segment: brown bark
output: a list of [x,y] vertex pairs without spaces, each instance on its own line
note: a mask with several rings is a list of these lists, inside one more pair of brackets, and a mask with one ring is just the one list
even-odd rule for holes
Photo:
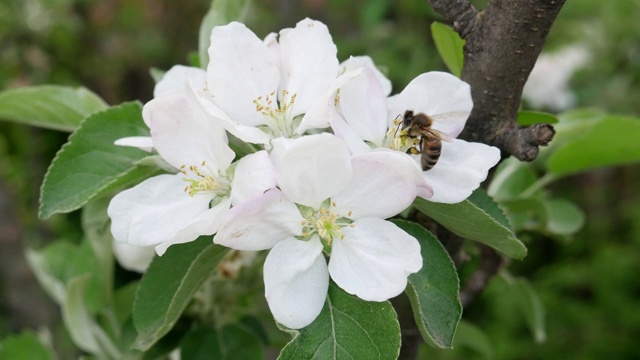
[[517,126],[516,119],[523,87],[532,68],[542,48],[547,35],[565,0],[492,0],[485,10],[479,12],[467,0],[429,0],[433,7],[466,40],[462,78],[471,85],[474,108],[461,135],[463,139],[486,143],[500,148],[505,155],[512,155],[521,160],[532,161],[537,155],[539,146],[547,144],[553,138],[554,130],[549,124],[538,124],[523,128]]

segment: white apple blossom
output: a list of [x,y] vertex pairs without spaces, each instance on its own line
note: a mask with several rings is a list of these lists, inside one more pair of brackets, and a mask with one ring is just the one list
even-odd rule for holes
[[160,256],[170,245],[192,241],[201,235],[211,235],[217,231],[220,220],[230,207],[260,194],[275,185],[275,172],[266,152],[262,151],[245,156],[236,163],[231,164],[236,154],[228,147],[226,133],[217,120],[202,109],[195,93],[188,82],[160,94],[143,108],[143,118],[150,129],[153,145],[164,161],[175,168],[177,173],[159,175],[148,179],[134,187],[118,194],[112,199],[107,211],[112,220],[111,230],[115,240],[138,246],[155,246]]
[[[265,296],[276,320],[289,328],[297,329],[309,325],[320,313],[326,298],[330,276],[342,289],[367,301],[382,301],[397,295],[405,289],[408,276],[422,268],[419,242],[389,221],[383,220],[399,213],[412,203],[416,195],[416,179],[421,176],[412,159],[404,153],[388,151],[374,151],[352,155],[344,141],[327,132],[293,139],[278,138],[273,140],[270,157],[275,167],[278,186],[251,200],[233,207],[225,216],[213,242],[238,250],[262,250],[271,248],[264,265]],[[324,254],[330,255],[328,266]]]
[[535,64],[523,89],[523,98],[529,102],[531,106],[537,109],[548,109],[554,111],[560,111],[568,109],[574,106],[576,101],[576,97],[569,87],[569,82],[573,74],[588,63],[590,56],[589,52],[586,46],[581,44],[573,44],[553,53],[544,53],[539,56]]
[[154,246],[144,246],[144,247],[132,245],[127,243],[117,241],[113,241],[112,246],[114,256],[116,260],[124,269],[141,273],[144,273],[153,259],[156,253]]
[[[404,90],[395,96],[388,97],[391,89],[387,81],[367,57],[355,57],[346,61],[341,66],[348,70],[363,68],[362,73],[345,83],[340,89],[337,97],[335,110],[331,115],[331,125],[336,135],[344,139],[353,153],[367,152],[377,148],[389,148],[403,153],[417,145],[415,139],[409,139],[402,130],[402,118],[407,110],[428,115],[433,121],[431,128],[443,134],[442,148],[439,160],[433,168],[423,172],[422,186],[418,190],[418,195],[431,201],[446,203],[456,203],[464,200],[475,190],[486,177],[489,169],[499,161],[500,153],[498,149],[481,143],[467,142],[456,138],[462,130],[473,106],[469,85],[448,73],[432,72],[421,74],[408,84]],[[417,164],[420,164],[420,154],[412,155]]]

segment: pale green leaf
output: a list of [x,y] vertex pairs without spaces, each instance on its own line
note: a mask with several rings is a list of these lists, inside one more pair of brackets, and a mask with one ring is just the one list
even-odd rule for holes
[[365,359],[369,360],[380,359],[397,359],[400,348],[400,329],[396,314],[389,301],[379,302],[367,302],[345,292],[336,285],[331,283],[323,310],[312,324],[296,332],[295,338],[284,347],[279,357],[280,360],[317,359]]
[[442,59],[447,66],[450,72],[455,76],[460,77],[463,66],[464,58],[463,49],[465,42],[451,27],[441,23],[433,22],[431,28],[432,36],[437,49]]
[[483,243],[512,258],[521,259],[526,256],[527,250],[523,243],[517,239],[510,226],[505,215],[483,190],[477,190],[468,199],[456,204],[445,204],[432,202],[419,198],[413,204],[416,208],[457,235],[465,238]]
[[407,289],[405,291],[409,296],[417,325],[426,341],[433,346],[440,348],[451,348],[458,322],[462,314],[462,307],[459,296],[459,281],[456,269],[446,250],[433,234],[417,224],[401,220],[394,220],[393,222],[408,233],[413,236],[420,242],[423,265],[420,271],[409,276]]
[[560,235],[570,235],[575,233],[583,227],[585,222],[585,216],[582,210],[575,204],[569,201],[561,199],[552,199],[545,202],[545,207],[548,214],[548,221],[546,225],[546,230],[553,234]]
[[542,231],[546,228],[548,220],[548,212],[544,200],[532,197],[533,198],[521,198],[510,200],[506,200],[500,203],[505,209],[507,215],[515,231],[528,230]]
[[488,189],[488,194],[498,202],[513,199],[519,196],[526,190],[535,183],[538,177],[531,163],[523,162],[513,157],[509,157],[502,162],[497,168],[493,178]]
[[518,125],[523,126],[528,126],[539,123],[552,124],[556,124],[559,120],[555,115],[548,113],[536,111],[519,111],[517,115],[517,121]]
[[85,274],[70,280],[67,287],[67,296],[62,308],[62,316],[66,327],[74,343],[81,349],[85,351],[99,356],[99,358],[108,358],[119,359],[123,356],[114,344],[90,313],[86,305],[84,300],[87,288],[91,280],[90,274]]
[[0,120],[6,120],[46,128],[71,132],[76,129],[85,117],[95,112],[106,108],[107,104],[98,96],[85,88],[75,88],[51,85],[44,85],[6,90],[0,93]]
[[564,143],[558,146],[548,159],[547,166],[549,172],[555,175],[566,175],[602,167],[613,166],[640,162],[640,119],[620,116],[608,116],[600,119],[585,122],[583,126],[578,122],[572,123],[572,127],[582,129],[578,132],[574,129],[575,137],[566,137]]
[[0,359],[5,360],[54,360],[57,358],[49,346],[44,344],[37,336],[37,335],[29,331],[26,331],[18,335],[14,335],[4,338],[0,344]]
[[142,120],[140,103],[126,103],[120,106],[112,107],[92,115],[83,122],[78,130],[71,135],[68,142],[58,153],[47,171],[41,190],[39,216],[45,220],[53,214],[72,211],[86,204],[89,200],[123,185],[139,181],[158,172],[156,167],[138,166],[135,164],[149,154],[136,148],[113,145],[115,140],[129,136],[149,136],[149,130]]
[[137,291],[132,314],[135,326],[139,333],[135,347],[141,350],[147,350],[171,329],[195,293],[214,271],[228,251],[228,249],[212,243],[212,236],[204,236],[193,242],[171,246],[163,256],[154,259],[141,280]]
[[211,5],[201,24],[199,32],[199,51],[198,51],[200,67],[206,69],[209,57],[208,52],[210,41],[210,36],[212,29],[216,26],[224,25],[234,21],[238,21],[242,22],[246,15],[250,6],[251,0],[212,0]]
[[456,348],[461,347],[465,347],[474,351],[481,355],[485,359],[494,359],[495,355],[494,347],[486,333],[480,328],[467,321],[462,320],[459,324],[455,339],[454,340],[454,345]]
[[502,277],[510,287],[510,295],[514,300],[516,305],[524,316],[534,338],[537,343],[542,343],[546,341],[545,316],[544,306],[537,293],[528,280],[521,278],[514,278],[503,272]]

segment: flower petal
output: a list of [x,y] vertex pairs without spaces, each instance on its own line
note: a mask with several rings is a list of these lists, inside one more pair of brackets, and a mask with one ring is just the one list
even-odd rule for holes
[[279,187],[289,200],[295,203],[318,209],[323,201],[343,190],[348,184],[352,175],[351,161],[348,147],[344,141],[329,133],[310,135],[294,139],[277,138],[272,141],[273,148],[270,155],[276,170]]
[[266,258],[264,266],[265,295],[270,309],[276,321],[292,329],[298,329],[306,326],[313,322],[322,310],[327,295],[329,280],[326,261],[322,255],[322,246],[318,238],[306,242],[290,238],[275,245]]
[[207,210],[196,217],[190,222],[181,228],[171,240],[163,242],[155,247],[156,253],[161,257],[171,245],[189,242],[203,235],[213,235],[217,231],[224,216],[228,212],[231,205],[231,199],[226,197],[215,206]]
[[457,137],[462,130],[471,111],[473,106],[469,85],[451,74],[442,72],[429,72],[420,75],[410,82],[401,93],[389,99],[389,115],[391,119],[404,114],[406,110],[411,110],[415,113],[423,113],[431,117],[433,121],[432,128],[442,132],[451,137]]
[[287,238],[300,235],[302,231],[301,222],[304,220],[295,204],[291,203],[281,191],[277,188],[268,191],[259,196],[243,202],[232,208],[224,217],[218,231],[213,240],[218,244],[239,250],[262,250],[271,248],[277,243]]
[[170,90],[178,88],[184,88],[185,84],[190,81],[194,84],[195,88],[200,90],[206,88],[206,72],[199,68],[179,65],[175,65],[165,73],[163,77],[156,85],[154,89],[154,97],[157,97]]
[[390,94],[392,89],[392,84],[390,80],[379,70],[373,61],[369,56],[351,56],[350,58],[340,64],[340,68],[339,72],[350,71],[359,68],[367,68],[373,71],[377,80],[382,88],[382,90],[387,97]]
[[347,144],[352,154],[367,152],[371,150],[371,149],[362,139],[351,127],[334,108],[330,110],[330,124],[333,131],[336,136],[344,140]]
[[306,113],[315,102],[324,95],[338,75],[337,49],[326,26],[322,23],[307,18],[299,22],[294,29],[286,29],[280,32],[278,48],[280,56],[280,81],[279,96],[282,90],[287,90],[290,96],[297,93],[292,112],[293,116]]
[[217,121],[204,111],[190,87],[187,85],[181,89],[175,89],[161,95],[145,105],[143,111],[143,116],[149,119],[153,143],[160,155],[170,164],[176,168],[193,165],[201,166],[202,162],[206,160],[206,168],[210,169],[215,176],[217,172],[225,170],[229,166],[235,155],[228,145],[224,129]]
[[433,187],[433,196],[427,200],[443,203],[457,203],[464,200],[486,179],[488,172],[500,159],[500,151],[496,148],[485,144],[453,139],[453,142],[443,141],[441,155],[435,166],[430,170],[424,172],[424,177],[427,183]]
[[389,126],[386,96],[375,74],[371,68],[366,67],[362,74],[347,82],[340,90],[340,99],[339,106],[344,119],[359,136],[363,140],[371,142],[379,148],[382,144]]
[[[107,211],[112,221],[111,232],[116,240],[138,246],[148,246],[160,244],[167,241],[175,241],[179,232],[201,214],[207,211],[211,198],[202,193],[192,197],[184,192],[184,182],[181,174],[174,175],[161,175],[147,179],[133,188],[124,191],[116,195],[111,201]],[[194,240],[197,236],[190,238],[181,242]]]
[[114,256],[121,267],[127,270],[142,273],[144,273],[150,264],[155,255],[155,251],[153,246],[144,246],[146,247],[135,246],[130,244],[117,241],[112,242]]
[[405,289],[409,275],[418,271],[422,266],[422,258],[420,252],[420,246],[417,240],[390,222],[374,218],[362,218],[353,223],[354,227],[347,227],[343,228],[344,239],[333,241],[332,252],[328,268],[332,279],[343,289],[347,292],[368,301],[383,301],[398,295]]
[[207,70],[207,82],[209,91],[213,98],[214,103],[227,113],[230,118],[244,125],[253,126],[265,124],[265,117],[256,108],[254,101],[261,97],[264,101],[266,96],[273,93],[272,98],[278,89],[280,77],[276,59],[272,51],[250,30],[244,24],[233,22],[227,25],[214,27],[211,34],[211,44],[208,50],[210,60]]
[[401,152],[382,149],[354,155],[352,156],[353,175],[350,183],[342,192],[332,197],[332,201],[336,204],[336,212],[354,219],[366,217],[388,218],[397,214],[409,207],[415,199],[417,186],[424,183],[421,171],[413,159]]
[[263,150],[258,152],[244,156],[238,163],[235,170],[235,174],[232,183],[231,197],[233,206],[244,201],[258,196],[262,194],[266,191],[276,186],[276,172],[267,152]]
[[153,146],[152,138],[147,136],[137,136],[133,137],[128,137],[117,139],[114,143],[115,145],[122,146],[135,147],[147,152],[152,152]]

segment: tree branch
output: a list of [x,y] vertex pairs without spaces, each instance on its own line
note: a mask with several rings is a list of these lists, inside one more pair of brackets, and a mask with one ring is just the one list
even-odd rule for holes
[[520,128],[516,122],[523,87],[542,48],[547,35],[565,0],[492,0],[484,11],[478,12],[465,0],[448,1],[444,0],[429,0],[435,10],[441,14],[467,42],[464,49],[464,65],[461,78],[471,85],[474,108],[460,137],[467,140],[481,142],[496,146],[505,153],[526,161],[534,160],[538,153],[538,146],[547,144],[553,138],[554,130],[549,124],[538,124],[525,128]]

